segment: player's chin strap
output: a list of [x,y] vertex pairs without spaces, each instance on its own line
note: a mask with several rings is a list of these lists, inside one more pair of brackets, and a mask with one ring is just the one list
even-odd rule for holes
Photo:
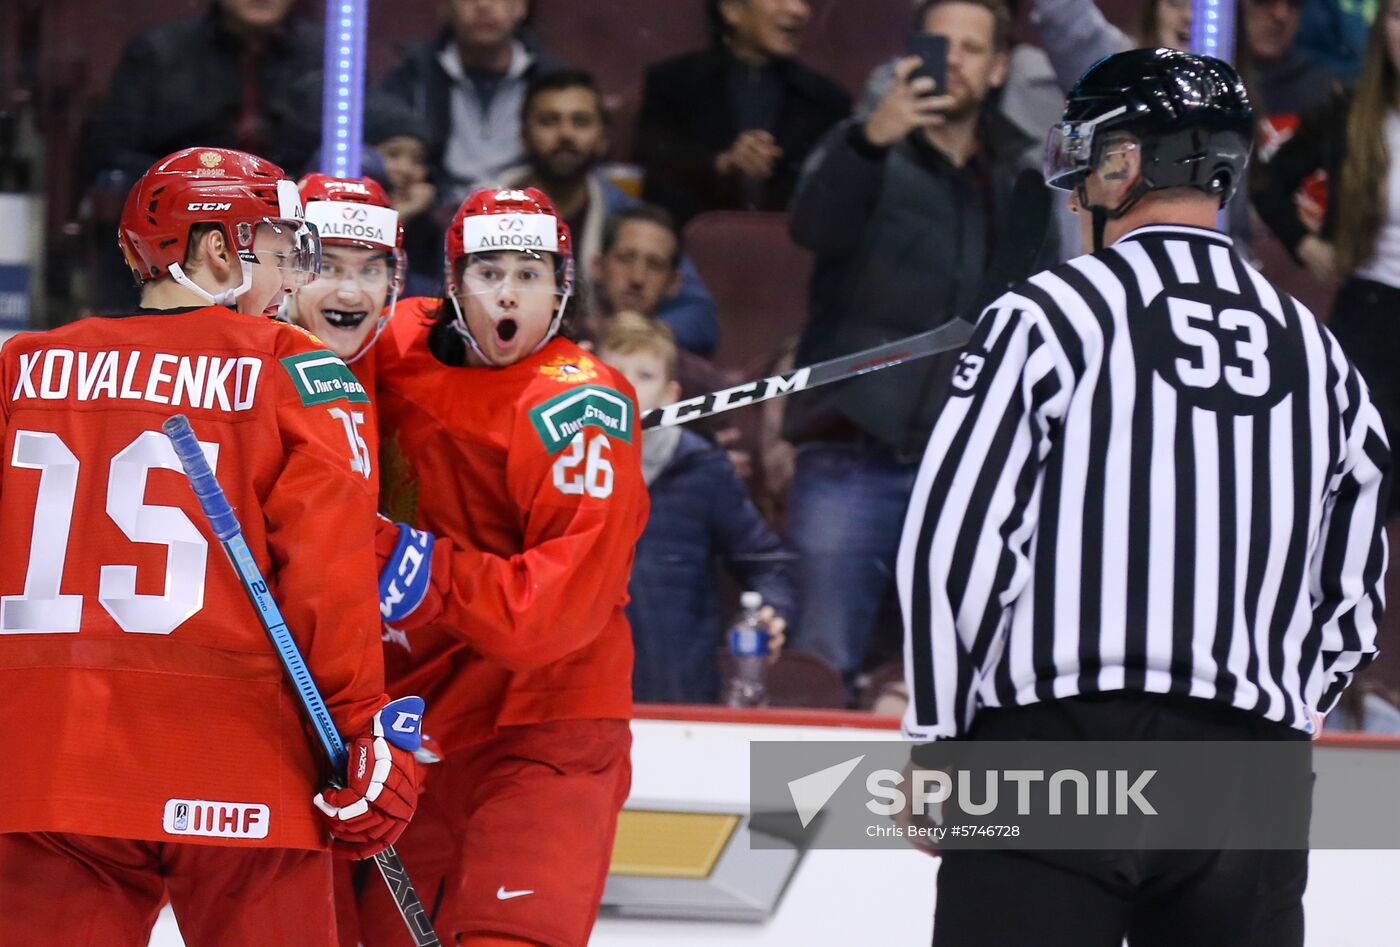
[[396,285],[391,291],[387,305],[382,315],[377,318],[377,324],[374,330],[366,339],[358,351],[344,361],[347,365],[355,363],[367,353],[373,346],[386,327],[389,321],[394,316],[399,289]]
[[250,289],[252,284],[252,270],[249,262],[240,258],[239,261],[242,269],[243,279],[239,286],[216,294],[211,294],[185,274],[179,263],[171,263],[168,268],[168,273],[175,282],[215,306],[223,306],[231,309],[236,307],[236,299]]
[[1092,224],[1093,253],[1104,249],[1104,236],[1107,222],[1111,219],[1119,219],[1131,210],[1150,189],[1140,176],[1123,200],[1116,208],[1110,209],[1100,205],[1089,204],[1085,186],[1082,182],[1078,185],[1077,196],[1080,206],[1090,212]]
[[[476,355],[487,365],[493,367],[500,367],[497,363],[487,356],[475,339],[468,325],[456,292],[449,288],[448,295],[454,309],[456,318],[450,325]],[[549,326],[541,340],[528,354],[532,355],[540,351],[557,333],[561,325],[565,308],[572,293],[567,290],[560,294],[560,301]]]

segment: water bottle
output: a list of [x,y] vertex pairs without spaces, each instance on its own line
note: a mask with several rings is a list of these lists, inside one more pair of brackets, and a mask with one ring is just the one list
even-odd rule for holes
[[767,706],[767,691],[765,679],[769,648],[767,631],[760,625],[758,613],[762,605],[762,595],[755,591],[746,591],[740,596],[741,611],[727,634],[733,669],[725,689],[725,704],[730,707],[747,708]]

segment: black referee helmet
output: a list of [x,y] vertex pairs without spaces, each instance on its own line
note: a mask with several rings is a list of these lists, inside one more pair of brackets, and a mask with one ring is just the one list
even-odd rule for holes
[[[1148,191],[1189,186],[1219,197],[1222,205],[1231,198],[1245,173],[1253,135],[1253,109],[1240,75],[1227,63],[1216,58],[1163,48],[1134,49],[1101,59],[1082,76],[1070,92],[1062,120],[1050,130],[1044,164],[1046,183],[1055,188],[1079,191],[1080,203],[1098,216],[1119,218]],[[1116,131],[1128,132],[1137,142],[1141,155],[1141,175],[1117,208],[1090,207],[1080,185],[1102,157],[1102,142]]]

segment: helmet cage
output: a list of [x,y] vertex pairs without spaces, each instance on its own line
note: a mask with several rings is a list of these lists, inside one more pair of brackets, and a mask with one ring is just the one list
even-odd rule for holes
[[[465,280],[460,277],[471,264],[473,257],[497,253],[516,253],[538,259],[540,255],[536,251],[508,249],[482,251],[478,253],[467,253],[458,258],[459,266],[450,266],[446,289],[456,317],[450,324],[452,328],[484,363],[497,368],[495,361],[490,358],[478,343],[470,329],[461,302],[461,296],[475,294],[465,291]],[[542,251],[551,253],[554,258],[554,285],[551,291],[559,300],[545,333],[528,354],[535,354],[557,335],[573,288],[573,257],[556,251]]]
[[557,334],[574,287],[574,265],[571,234],[568,227],[546,195],[534,188],[497,190],[481,189],[470,195],[455,214],[445,239],[444,284],[456,318],[449,325],[486,365],[496,365],[473,336],[461,304],[462,289],[461,276],[473,255],[493,252],[552,253],[554,260],[555,290],[559,301],[545,334],[529,354],[537,353]]
[[407,255],[404,250],[404,230],[401,219],[381,186],[371,178],[348,179],[310,173],[301,180],[299,187],[306,204],[308,219],[318,223],[324,245],[353,247],[383,252],[390,260],[390,281],[385,306],[360,348],[345,361],[350,365],[363,357],[373,346],[396,310],[397,300],[404,287],[407,271]]

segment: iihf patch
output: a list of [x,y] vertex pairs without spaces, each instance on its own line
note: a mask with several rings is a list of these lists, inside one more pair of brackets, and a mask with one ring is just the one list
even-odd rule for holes
[[171,798],[167,801],[164,808],[162,827],[166,834],[223,838],[259,839],[268,837],[271,810],[266,804]]

